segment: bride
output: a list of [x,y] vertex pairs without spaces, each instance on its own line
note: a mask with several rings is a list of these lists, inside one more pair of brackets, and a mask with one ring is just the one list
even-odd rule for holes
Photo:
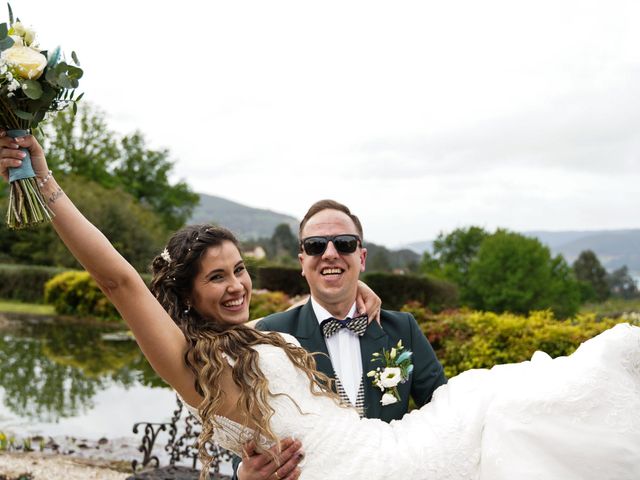
[[[56,216],[53,223],[61,239],[92,276],[129,325],[142,351],[158,374],[204,419],[200,445],[209,438],[240,454],[244,443],[252,439],[258,450],[267,451],[280,438],[293,436],[302,441],[306,453],[301,479],[490,479],[640,479],[640,328],[622,324],[584,343],[573,355],[552,360],[539,352],[532,361],[464,372],[436,391],[431,403],[390,424],[360,417],[354,409],[341,406],[327,387],[329,380],[315,370],[313,357],[294,343],[295,339],[287,335],[260,332],[244,325],[248,318],[251,284],[233,234],[219,227],[188,227],[175,234],[154,262],[153,295],[131,265],[127,263],[96,228],[81,215],[48,170],[43,151],[32,136],[15,139],[0,137],[0,172],[7,179],[7,168],[20,164],[20,147],[29,149],[40,188]],[[205,478],[210,459],[202,448],[203,470],[200,478]]]

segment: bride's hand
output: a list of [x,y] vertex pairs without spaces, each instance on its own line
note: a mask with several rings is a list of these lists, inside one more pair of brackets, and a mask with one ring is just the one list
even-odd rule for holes
[[6,135],[6,131],[0,129],[0,174],[5,180],[9,181],[9,173],[7,169],[20,167],[25,156],[25,152],[19,150],[26,147],[29,151],[33,168],[37,178],[41,179],[46,177],[48,173],[48,168],[43,150],[36,139],[32,135],[28,135],[14,139]]
[[358,288],[356,300],[356,307],[359,314],[367,314],[370,322],[375,319],[380,325],[381,298],[362,281],[358,281]]

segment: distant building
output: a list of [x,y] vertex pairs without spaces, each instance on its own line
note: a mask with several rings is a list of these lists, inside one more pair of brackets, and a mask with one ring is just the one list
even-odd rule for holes
[[252,257],[259,260],[264,258],[266,257],[266,253],[264,249],[260,246],[256,246],[253,250],[250,250],[244,251],[244,255]]

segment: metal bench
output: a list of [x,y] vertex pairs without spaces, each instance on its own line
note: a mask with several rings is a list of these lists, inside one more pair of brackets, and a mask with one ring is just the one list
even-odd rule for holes
[[[196,443],[201,427],[199,420],[186,409],[180,399],[176,396],[177,407],[169,423],[137,422],[133,427],[133,434],[144,433],[139,450],[143,455],[142,461],[132,460],[132,474],[126,480],[198,480],[200,472],[197,468],[198,460],[198,449]],[[221,462],[230,461],[232,454],[213,443],[208,441],[207,449],[213,458],[210,468],[210,479],[231,479],[227,476],[220,475],[219,470]],[[161,432],[166,432],[168,439],[163,449],[169,456],[168,465],[161,466],[159,456],[153,452]],[[191,466],[179,465],[179,462],[186,463]]]

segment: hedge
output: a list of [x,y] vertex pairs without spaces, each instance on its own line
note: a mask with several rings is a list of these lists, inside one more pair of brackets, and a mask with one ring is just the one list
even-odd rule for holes
[[55,267],[7,264],[0,264],[0,298],[32,303],[44,303],[44,287],[45,283],[56,275],[66,270],[64,269]]
[[432,310],[438,311],[447,308],[458,306],[458,291],[457,286],[449,282],[425,276],[403,275],[384,273],[371,273],[363,276],[363,280],[382,300],[383,308],[394,310],[398,310],[406,303],[416,301],[428,306]]
[[309,293],[308,285],[299,268],[295,268],[274,266],[265,266],[257,268],[256,280],[254,288],[266,289],[272,291],[280,291],[285,293],[290,296],[295,296]]
[[[405,304],[412,301],[418,301],[435,311],[458,306],[458,291],[457,286],[449,282],[425,276],[403,275],[384,273],[370,273],[362,276],[362,280],[382,299],[384,308],[398,310]],[[280,291],[292,296],[309,293],[309,289],[305,278],[301,276],[299,268],[295,268],[275,266],[258,266],[255,271],[254,287],[274,291]]]
[[[473,368],[489,368],[497,364],[520,362],[530,359],[534,352],[540,350],[554,357],[568,355],[574,351],[582,342],[623,321],[623,319],[599,318],[594,314],[580,314],[572,318],[564,320],[557,319],[551,311],[542,311],[532,312],[528,315],[471,311],[450,311],[435,315],[416,301],[402,307],[402,310],[412,313],[432,345],[445,370],[446,375],[450,377]],[[640,324],[640,319],[630,319],[630,323]]]

